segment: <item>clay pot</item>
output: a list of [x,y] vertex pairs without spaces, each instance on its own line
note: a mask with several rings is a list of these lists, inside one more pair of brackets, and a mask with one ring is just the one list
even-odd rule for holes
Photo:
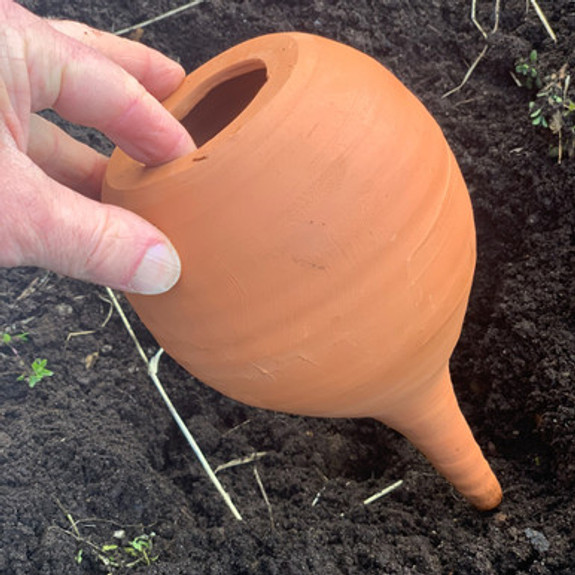
[[478,509],[492,509],[501,500],[501,488],[478,448],[456,402],[447,363],[460,334],[475,265],[475,231],[469,195],[453,155],[441,131],[426,109],[393,75],[373,59],[349,47],[308,34],[284,33],[259,37],[226,51],[191,74],[164,105],[186,126],[199,148],[195,153],[158,167],[147,168],[116,149],[111,159],[104,184],[104,200],[135,211],[164,231],[179,251],[184,269],[180,281],[168,294],[154,296],[127,296],[138,314],[164,349],[193,375],[223,393],[251,405],[311,416],[374,417],[406,435]]

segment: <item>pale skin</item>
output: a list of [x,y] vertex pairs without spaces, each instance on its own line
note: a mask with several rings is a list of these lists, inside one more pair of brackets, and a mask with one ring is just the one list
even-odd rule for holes
[[135,159],[148,165],[155,165],[170,161],[193,151],[195,147],[189,134],[160,104],[184,79],[184,70],[180,65],[144,45],[101,32],[75,22],[46,20],[38,17],[10,0],[0,0],[0,267],[38,266],[75,278],[131,292],[160,293],[170,289],[178,279],[180,271],[179,259],[168,239],[156,228],[131,212],[100,203],[100,189],[107,162],[106,157],[72,138],[35,113],[51,108],[70,122],[98,129]]

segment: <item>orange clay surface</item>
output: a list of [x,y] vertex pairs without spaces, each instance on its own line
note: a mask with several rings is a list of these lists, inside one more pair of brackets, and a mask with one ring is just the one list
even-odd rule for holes
[[390,72],[368,56],[338,43],[310,35],[289,33],[261,37],[232,48],[193,72],[164,105],[190,130],[199,150],[163,166],[148,169],[117,150],[111,159],[104,186],[104,199],[142,215],[165,232],[179,251],[183,266],[182,280],[168,293],[158,296],[128,296],[138,314],[165,350],[197,378],[237,400],[257,406],[312,416],[374,417],[404,434],[465,497],[482,510],[498,506],[502,492],[458,407],[449,376],[448,361],[460,334],[475,266],[475,232],[470,200],[459,169],[438,125],[422,105]]

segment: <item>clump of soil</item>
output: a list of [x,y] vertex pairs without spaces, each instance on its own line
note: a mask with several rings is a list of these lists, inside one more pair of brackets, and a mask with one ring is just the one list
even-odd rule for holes
[[[469,18],[470,1],[334,1],[211,0],[146,28],[141,40],[181,61],[188,71],[239,41],[267,32],[294,29],[318,33],[358,47],[384,63],[429,107],[452,145],[470,189],[477,225],[479,255],[477,272],[464,331],[451,365],[461,405],[504,488],[505,500],[497,512],[482,515],[468,506],[401,436],[370,420],[319,420],[267,412],[240,405],[202,386],[168,358],[162,360],[160,375],[194,435],[214,466],[258,452],[266,452],[258,461],[222,471],[219,475],[245,519],[236,522],[204,475],[148,379],[145,368],[115,313],[108,319],[110,305],[103,290],[33,268],[0,271],[0,332],[28,333],[28,341],[15,340],[0,347],[2,366],[0,397],[0,573],[13,575],[109,573],[184,574],[445,574],[570,574],[575,564],[573,488],[575,484],[575,340],[574,285],[575,159],[564,158],[561,164],[547,152],[558,143],[551,130],[531,124],[528,105],[534,95],[511,78],[517,61],[536,49],[542,76],[573,65],[575,10],[570,0],[539,1],[559,40],[553,43],[533,10],[526,13],[524,1],[502,3],[498,29],[492,33],[494,2],[479,2],[478,18],[488,35],[486,40]],[[175,7],[177,2],[28,0],[21,2],[39,14],[76,19],[106,30],[119,29]],[[17,377],[35,357],[46,358],[54,374],[31,388]],[[111,146],[92,130],[72,129],[73,134],[107,152]],[[365,498],[401,478],[404,485],[368,507],[361,503]],[[488,49],[464,87],[447,98],[441,96],[459,84],[486,44]],[[150,356],[156,343],[133,314],[129,316]],[[268,509],[253,472],[256,468],[270,502]]]

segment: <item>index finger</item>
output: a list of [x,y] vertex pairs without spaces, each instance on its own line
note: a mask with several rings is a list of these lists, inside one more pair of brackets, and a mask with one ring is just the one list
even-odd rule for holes
[[166,162],[186,154],[195,149],[191,136],[179,122],[129,73],[99,52],[57,31],[38,18],[34,26],[26,26],[26,57],[30,78],[33,111],[51,107],[69,121],[98,129],[104,133],[134,159],[150,165]]
[[111,33],[95,29],[83,23],[66,20],[47,20],[48,24],[56,30],[96,50],[120,66],[133,76],[155,97],[160,100],[167,98],[179,85],[183,81],[185,74],[183,67],[158,51],[138,42],[123,38]]

